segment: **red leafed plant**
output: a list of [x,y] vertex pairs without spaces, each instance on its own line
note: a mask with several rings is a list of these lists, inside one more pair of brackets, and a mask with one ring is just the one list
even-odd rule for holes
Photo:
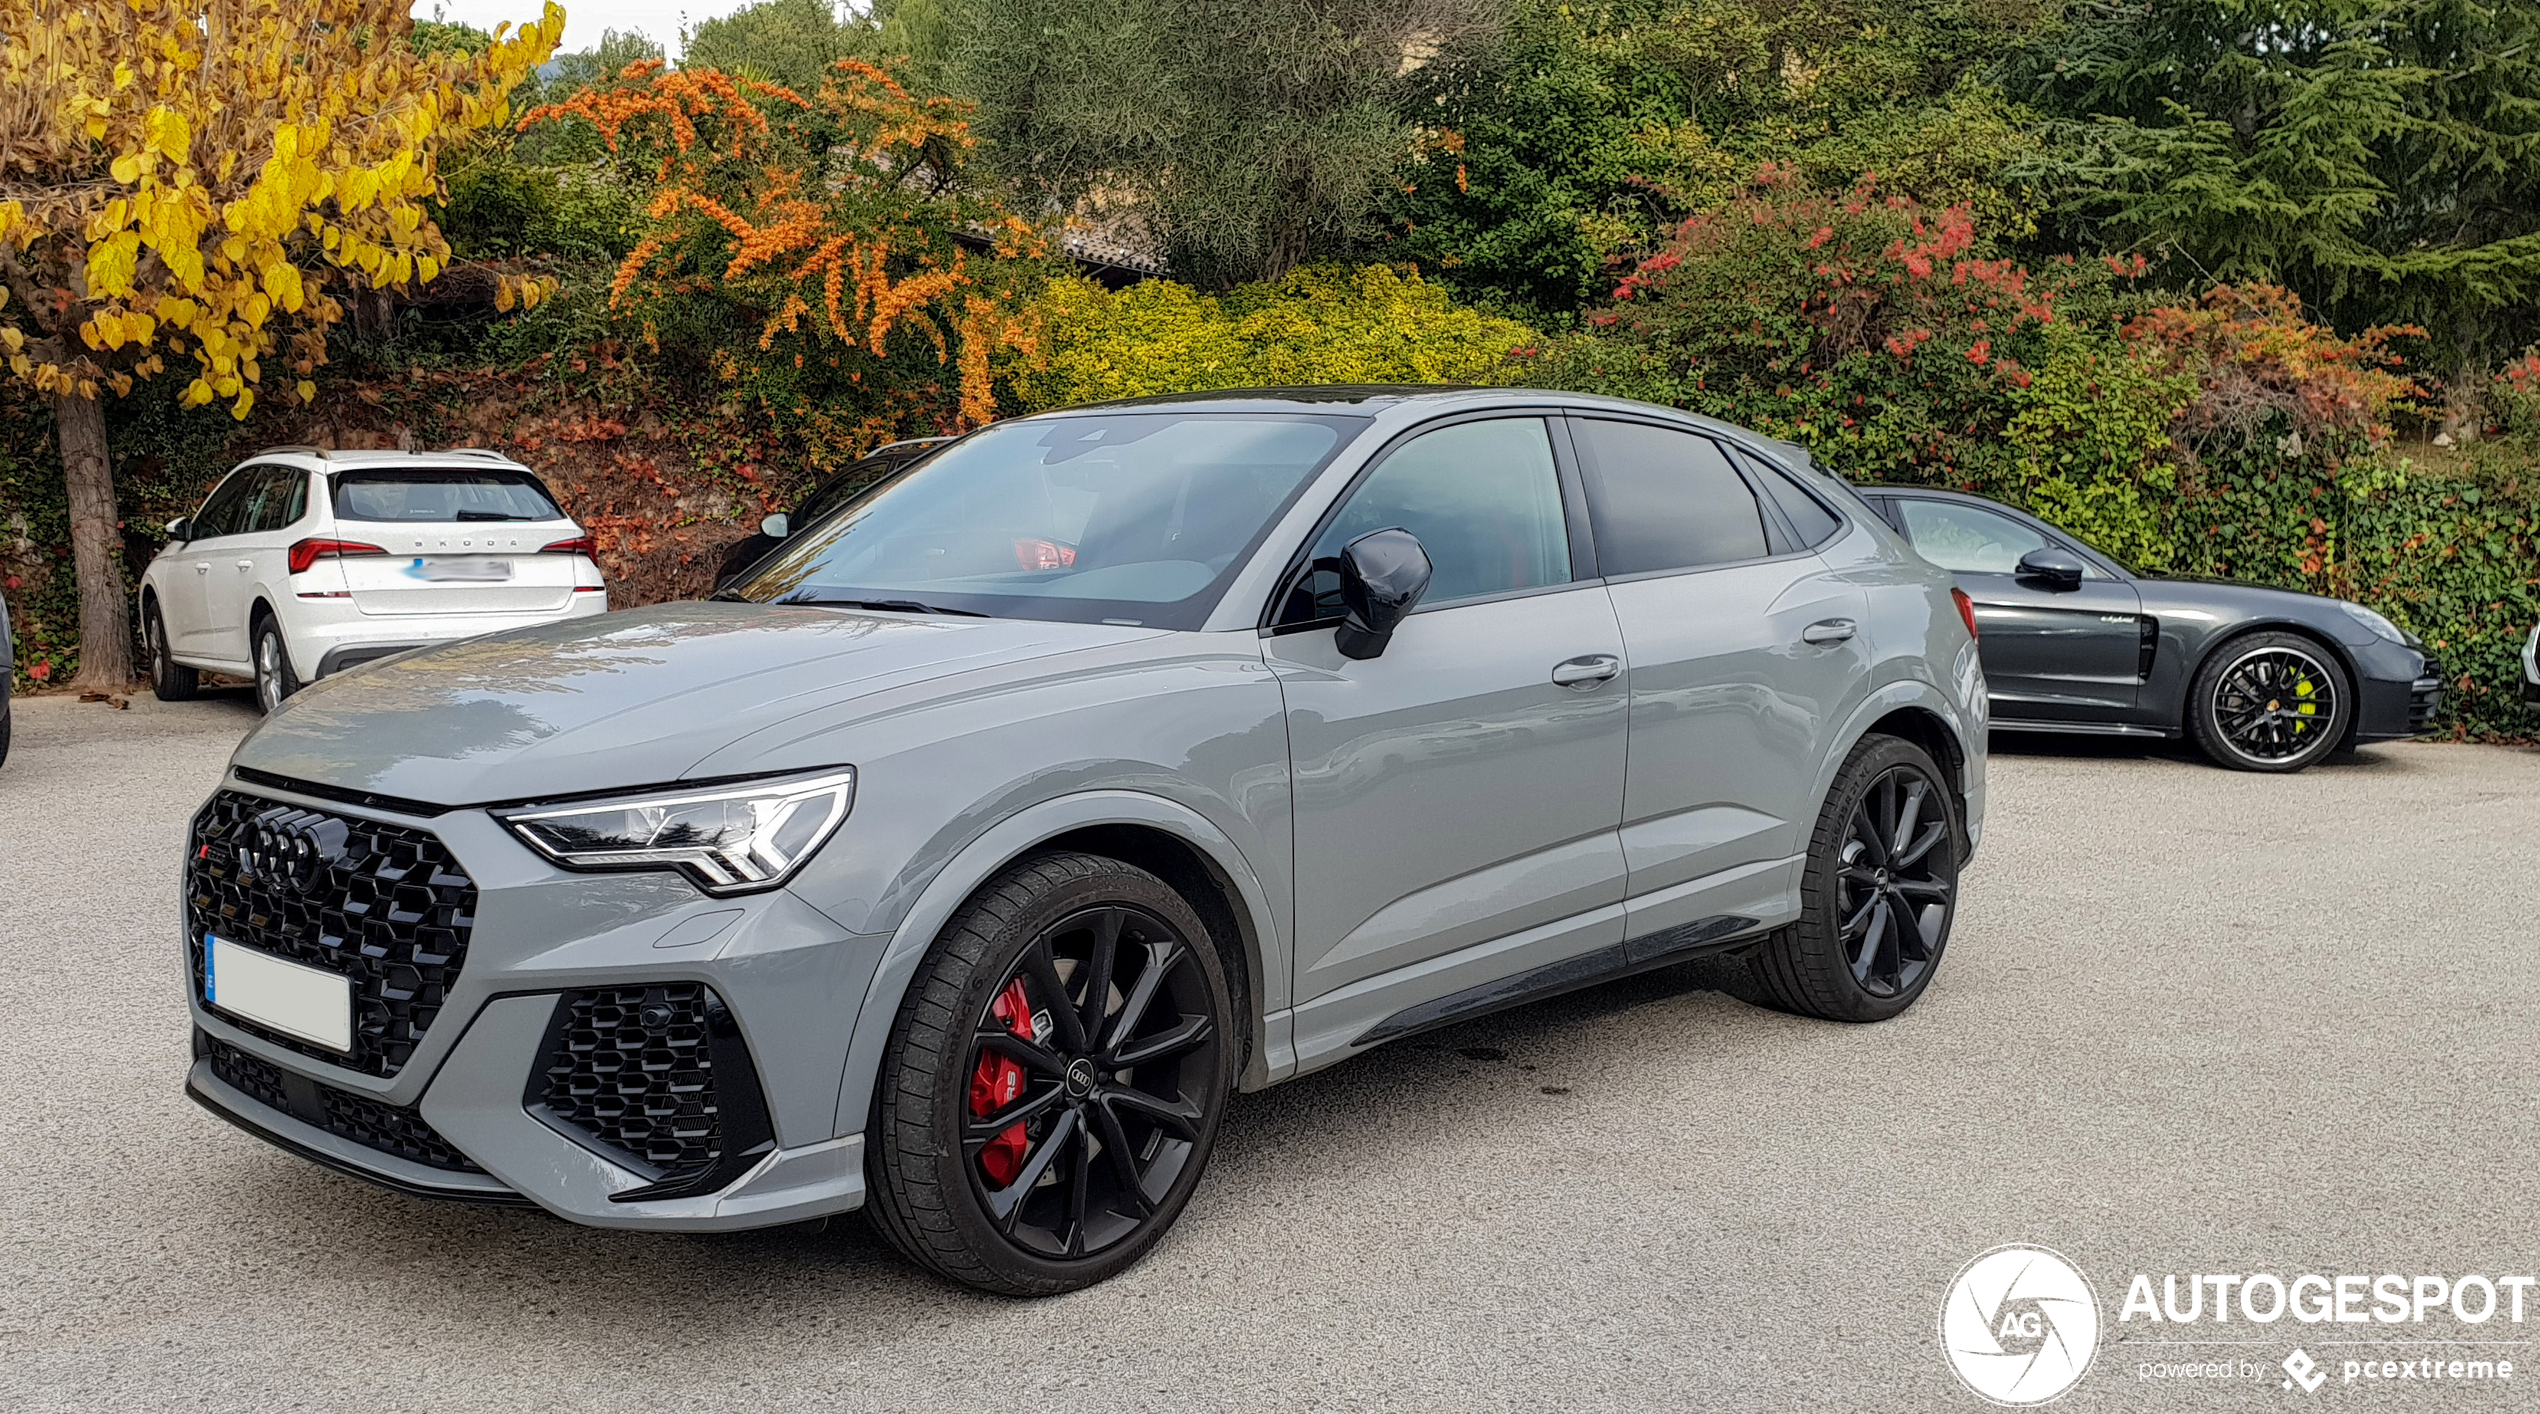
[[1872,174],[1839,191],[1810,188],[1791,170],[1766,163],[1739,198],[1688,219],[1619,281],[1611,306],[1590,318],[1599,338],[1565,350],[1547,365],[1583,384],[1684,405],[1833,450],[1856,475],[1967,482],[2007,416],[2009,390],[2027,387],[2067,303],[2078,295],[2099,296],[2134,271],[2060,262],[2040,274],[1998,254],[1968,206],[1934,208],[1882,189]]
[[2324,434],[2357,436],[2375,444],[2390,435],[2385,420],[2396,404],[2425,395],[2419,383],[2399,370],[2402,360],[2387,345],[2396,338],[2425,334],[2415,327],[2375,327],[2350,338],[2304,317],[2300,299],[2282,287],[2255,283],[2216,286],[2193,302],[2151,309],[2126,322],[2122,331],[2130,344],[2153,353],[2169,370],[2195,373],[2199,391],[2175,424],[2176,433],[2198,441],[2284,431],[2315,442]]

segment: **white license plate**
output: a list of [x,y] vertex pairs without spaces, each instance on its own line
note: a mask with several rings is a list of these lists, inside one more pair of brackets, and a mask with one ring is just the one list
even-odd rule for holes
[[205,941],[205,1001],[216,1009],[338,1052],[352,1052],[352,1004],[350,979],[340,974],[296,963],[207,934]]
[[489,582],[508,582],[513,576],[513,561],[495,559],[418,557],[410,571],[426,581]]

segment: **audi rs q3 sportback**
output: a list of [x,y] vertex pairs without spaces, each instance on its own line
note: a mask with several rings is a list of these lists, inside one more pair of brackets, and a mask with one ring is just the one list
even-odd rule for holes
[[1709,953],[1740,957],[1779,1006],[1845,1022],[1893,1017],[1931,985],[1984,814],[1985,693],[1966,601],[1853,494],[1794,452],[1734,428],[1631,402],[1509,390],[1303,389],[1100,405],[990,425],[783,543],[717,597],[493,634],[404,655],[312,684],[243,741],[187,842],[182,926],[194,1030],[193,1097],[244,1128],[320,1163],[415,1194],[537,1206],[590,1225],[677,1230],[757,1228],[865,1207],[898,1250],[944,1276],[1002,1293],[1055,1293],[1120,1271],[1156,1242],[1199,1184],[1229,1100],[1397,1038],[1515,1003]]
[[1994,727],[2007,730],[2190,739],[2213,763],[2259,772],[2294,772],[2354,745],[2419,735],[2441,703],[2443,669],[2424,641],[2363,604],[2230,580],[2141,574],[2048,522],[2006,505],[1969,494],[1909,487],[1863,487],[1860,492],[1927,560],[1954,572],[1982,631]]

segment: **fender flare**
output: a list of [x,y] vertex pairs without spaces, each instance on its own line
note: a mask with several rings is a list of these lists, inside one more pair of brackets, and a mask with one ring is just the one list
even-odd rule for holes
[[1272,1034],[1263,1019],[1286,1008],[1286,946],[1263,884],[1232,840],[1197,810],[1162,797],[1132,790],[1102,789],[1067,795],[1035,804],[991,826],[954,855],[925,886],[890,935],[854,1019],[832,1132],[841,1136],[864,1131],[896,1015],[916,970],[960,904],[1005,866],[1044,841],[1084,828],[1107,825],[1147,826],[1171,834],[1202,853],[1232,884],[1254,932],[1242,945],[1253,973],[1250,1001],[1258,1043],[1242,1085],[1249,1090],[1294,1070],[1293,1048],[1284,1034]]
[[1836,737],[1837,746],[1821,760],[1811,798],[1821,802],[1830,790],[1835,777],[1872,724],[1901,708],[1920,708],[1937,716],[1955,739],[1966,765],[1960,768],[1958,786],[1962,797],[1974,794],[1971,766],[1984,749],[1970,742],[1969,725],[1962,710],[1938,686],[1921,678],[1894,679],[1871,690],[1850,711]]

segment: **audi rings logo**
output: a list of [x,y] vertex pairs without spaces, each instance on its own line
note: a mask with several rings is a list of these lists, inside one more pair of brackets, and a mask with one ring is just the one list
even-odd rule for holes
[[1970,1391],[1989,1402],[2011,1406],[2042,1404],[2061,1396],[2078,1382],[2094,1358],[2100,1334],[2099,1307],[2091,1287],[2072,1263],[2048,1249],[2012,1243],[1986,1251],[1962,1268],[1948,1288],[1940,1319],[1940,1339],[1953,1372]]
[[262,812],[249,823],[237,847],[241,876],[265,882],[269,886],[304,892],[313,887],[326,866],[342,858],[349,831],[344,821],[314,812],[286,808]]

